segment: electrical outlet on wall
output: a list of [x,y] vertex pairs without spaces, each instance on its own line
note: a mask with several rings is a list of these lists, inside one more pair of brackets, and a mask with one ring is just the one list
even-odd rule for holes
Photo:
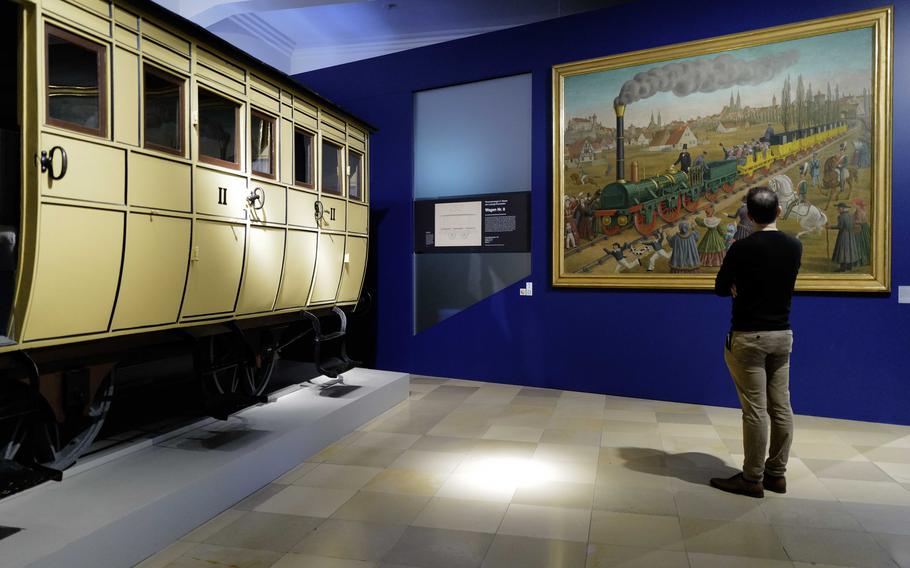
[[533,296],[533,286],[532,282],[525,282],[525,286],[519,289],[519,294],[522,296]]

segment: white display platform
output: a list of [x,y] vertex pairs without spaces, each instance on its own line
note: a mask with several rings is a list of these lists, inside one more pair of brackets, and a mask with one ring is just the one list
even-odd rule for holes
[[0,565],[4,568],[106,568],[129,567],[171,543],[191,529],[248,496],[325,447],[407,398],[410,378],[408,374],[355,368],[344,374],[345,383],[363,387],[340,398],[320,397],[312,386],[285,394],[273,403],[245,409],[227,421],[209,423],[137,451],[88,467],[58,483],[49,482],[0,502],[0,525],[22,527],[22,531],[0,541]]

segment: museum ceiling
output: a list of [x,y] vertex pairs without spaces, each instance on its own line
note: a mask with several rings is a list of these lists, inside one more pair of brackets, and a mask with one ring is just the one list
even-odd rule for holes
[[241,49],[287,73],[294,74],[461,38],[620,4],[625,0],[154,0],[160,4],[200,25]]

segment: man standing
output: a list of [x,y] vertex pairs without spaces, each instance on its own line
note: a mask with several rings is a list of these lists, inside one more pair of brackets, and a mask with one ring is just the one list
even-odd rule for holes
[[687,144],[683,144],[682,150],[673,165],[679,164],[681,171],[687,174],[692,163],[691,157],[687,149]]
[[[781,212],[777,195],[767,187],[755,187],[749,191],[746,201],[748,215],[754,224],[754,231],[749,237],[732,243],[715,281],[715,291],[719,296],[733,296],[731,330],[726,339],[725,360],[736,387],[742,409],[744,455],[743,472],[729,478],[712,478],[710,484],[724,491],[755,497],[764,497],[764,489],[780,493],[786,493],[785,472],[793,434],[793,420],[789,394],[789,362],[793,339],[789,321],[791,298],[801,261],[802,245],[798,239],[777,230],[775,222]],[[769,413],[770,417],[770,448],[766,458],[765,450],[769,442]]]

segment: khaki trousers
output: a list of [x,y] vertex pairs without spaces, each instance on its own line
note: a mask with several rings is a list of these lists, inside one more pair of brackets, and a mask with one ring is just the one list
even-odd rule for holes
[[[744,451],[743,473],[745,478],[752,481],[761,481],[765,473],[775,476],[784,476],[793,435],[793,417],[790,402],[789,383],[790,354],[792,349],[793,335],[791,330],[778,331],[746,332],[731,332],[725,351],[725,360],[736,387],[742,410]],[[770,448],[769,443],[769,414],[770,418]]]

